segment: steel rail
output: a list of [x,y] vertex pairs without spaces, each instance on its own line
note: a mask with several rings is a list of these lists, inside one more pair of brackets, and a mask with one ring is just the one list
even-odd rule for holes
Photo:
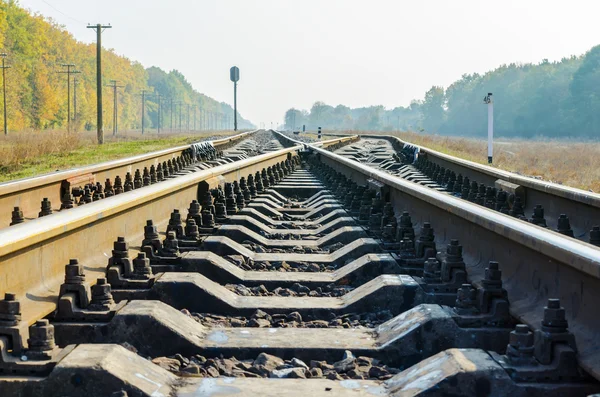
[[[286,160],[290,156],[294,156],[303,146],[296,145],[291,147],[184,175],[102,200],[0,230],[0,295],[6,292],[15,293],[20,299],[24,328],[55,310],[57,296],[64,277],[64,266],[74,257],[85,266],[88,284],[93,285],[97,277],[104,277],[107,261],[111,255],[112,245],[118,236],[124,236],[129,242],[137,243],[141,241],[146,220],[151,219],[163,231],[173,209],[186,210],[191,201],[198,198],[198,185],[204,182],[209,189],[225,182],[230,182]],[[338,138],[333,140],[332,144],[346,140]]]
[[[61,199],[61,188],[63,181],[72,180],[80,178],[102,182],[109,177],[112,181],[117,174],[124,178],[125,173],[152,166],[178,156],[192,145],[183,145],[177,147],[87,166],[79,167],[67,170],[54,172],[38,176],[0,183],[0,228],[8,226],[11,220],[11,211],[18,206],[23,211],[24,217],[30,219],[37,218],[42,198],[48,198],[56,208],[60,207]],[[253,130],[228,137],[209,141],[217,148],[240,140],[257,131]]]
[[436,231],[438,245],[456,237],[463,243],[468,272],[471,280],[477,282],[483,278],[483,271],[489,261],[494,260],[500,262],[505,287],[508,291],[513,315],[535,329],[540,329],[540,308],[548,297],[559,297],[566,307],[572,331],[576,336],[580,352],[581,366],[600,379],[600,343],[597,337],[597,331],[600,327],[600,318],[596,313],[596,304],[600,299],[600,248],[568,238],[545,229],[513,218],[500,213],[410,182],[312,145],[307,146],[318,153],[322,161],[356,181],[365,183],[369,180],[376,180],[390,188],[389,197],[397,212],[404,210],[410,211],[414,223],[431,222]]
[[[471,179],[489,186],[494,186],[497,180],[505,181],[523,187],[525,194],[524,206],[528,214],[532,213],[534,206],[541,203],[544,207],[546,219],[555,224],[559,216],[564,213],[570,218],[575,237],[585,240],[589,237],[589,232],[593,226],[600,224],[600,194],[533,178],[502,170],[489,166],[462,159],[405,141],[397,137],[389,135],[369,135],[360,135],[364,138],[385,139],[393,143],[396,150],[401,150],[405,144],[417,148],[420,153],[424,153],[430,161]],[[328,134],[335,136],[349,136],[345,134]]]
[[161,227],[166,223],[173,209],[186,210],[191,201],[198,198],[198,184],[204,182],[212,188],[223,182],[236,180],[267,167],[283,161],[301,147],[295,146],[185,175],[82,206],[0,230],[0,292],[11,292],[20,297],[24,324],[30,324],[54,310],[59,287],[62,282],[65,266],[71,258],[76,258],[85,266],[88,279],[93,285],[96,277],[104,277],[107,260],[117,236],[125,236],[129,242],[140,241],[146,219],[152,219]]

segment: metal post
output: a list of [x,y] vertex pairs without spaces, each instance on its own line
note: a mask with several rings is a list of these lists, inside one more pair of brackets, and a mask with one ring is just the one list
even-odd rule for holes
[[96,25],[88,25],[87,28],[95,29],[97,34],[97,134],[98,144],[103,144],[104,140],[103,121],[102,98],[102,78],[101,55],[102,46],[101,45],[101,35],[104,29],[111,28],[113,27],[109,25],[104,27],[101,23]]
[[494,121],[493,112],[493,104],[492,93],[488,93],[488,95],[484,99],[484,103],[488,104],[488,163],[492,165],[493,159],[493,119]]
[[234,82],[234,131],[237,131],[237,82],[238,81]]

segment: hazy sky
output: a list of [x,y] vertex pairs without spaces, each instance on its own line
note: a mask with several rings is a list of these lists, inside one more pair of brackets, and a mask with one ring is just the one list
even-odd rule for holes
[[114,27],[103,36],[103,45],[147,66],[156,65],[166,70],[179,69],[197,90],[221,101],[232,103],[233,89],[227,70],[234,64],[241,68],[238,89],[238,108],[242,115],[255,123],[281,122],[285,111],[291,107],[307,109],[318,99],[332,105],[343,104],[353,107],[383,104],[387,108],[408,105],[412,99],[420,99],[431,85],[447,86],[465,73],[484,72],[507,62],[537,62],[544,58],[555,60],[574,54],[582,54],[600,41],[597,25],[600,4],[594,1],[504,0],[486,1],[412,0],[167,0],[20,0],[21,5],[55,19],[82,41],[89,42],[95,39],[93,31],[85,28],[87,23],[111,23]]

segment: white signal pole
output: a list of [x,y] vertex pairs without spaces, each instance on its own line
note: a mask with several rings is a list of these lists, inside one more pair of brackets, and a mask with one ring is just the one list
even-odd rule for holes
[[484,97],[484,103],[488,105],[488,163],[492,165],[493,159],[493,122],[494,118],[493,111],[493,104],[492,93],[488,93],[486,97]]

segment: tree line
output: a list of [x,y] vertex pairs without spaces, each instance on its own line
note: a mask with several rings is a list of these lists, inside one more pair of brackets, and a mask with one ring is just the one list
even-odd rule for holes
[[[40,14],[33,14],[22,8],[16,0],[5,0],[0,3],[0,40],[2,52],[6,54],[6,64],[11,69],[6,69],[7,109],[9,131],[57,129],[66,129],[70,115],[72,128],[78,130],[94,130],[96,126],[96,45],[79,42],[62,26]],[[158,93],[161,97],[161,127],[169,129],[173,117],[175,126],[179,126],[179,111],[187,124],[187,107],[190,106],[190,119],[195,105],[197,113],[197,127],[225,128],[230,126],[233,109],[228,104],[217,101],[195,90],[180,72],[175,70],[168,73],[156,67],[145,68],[139,63],[117,54],[111,49],[102,49],[103,80],[108,84],[113,79],[124,87],[118,89],[118,124],[120,129],[141,129],[142,90],[148,90],[145,112],[146,128],[156,128],[158,124]],[[112,129],[113,120],[113,89],[106,87],[103,95],[104,125],[106,130]],[[67,116],[67,75],[59,72],[65,69],[62,64],[74,64],[73,69],[82,72],[71,77],[71,114]],[[238,128],[250,128],[254,126],[238,114]],[[73,97],[77,96],[77,108],[74,109]],[[170,104],[171,99],[175,103],[172,114]],[[0,94],[0,109],[4,102]],[[225,81],[228,71],[224,71]]]
[[409,106],[386,109],[382,106],[375,106],[352,109],[342,105],[334,107],[317,101],[310,110],[289,109],[284,116],[286,129],[299,129],[304,123],[310,130],[320,126],[326,129],[351,130],[378,130],[382,131],[405,130],[420,131],[450,135],[483,136],[487,135],[487,109],[482,100],[487,93],[493,93],[494,103],[494,130],[496,135],[508,137],[565,137],[596,138],[600,136],[600,46],[596,46],[583,55],[567,57],[553,63],[545,59],[537,64],[510,64],[501,66],[484,74],[466,74],[446,88],[436,85],[429,89],[422,100],[413,100]]

